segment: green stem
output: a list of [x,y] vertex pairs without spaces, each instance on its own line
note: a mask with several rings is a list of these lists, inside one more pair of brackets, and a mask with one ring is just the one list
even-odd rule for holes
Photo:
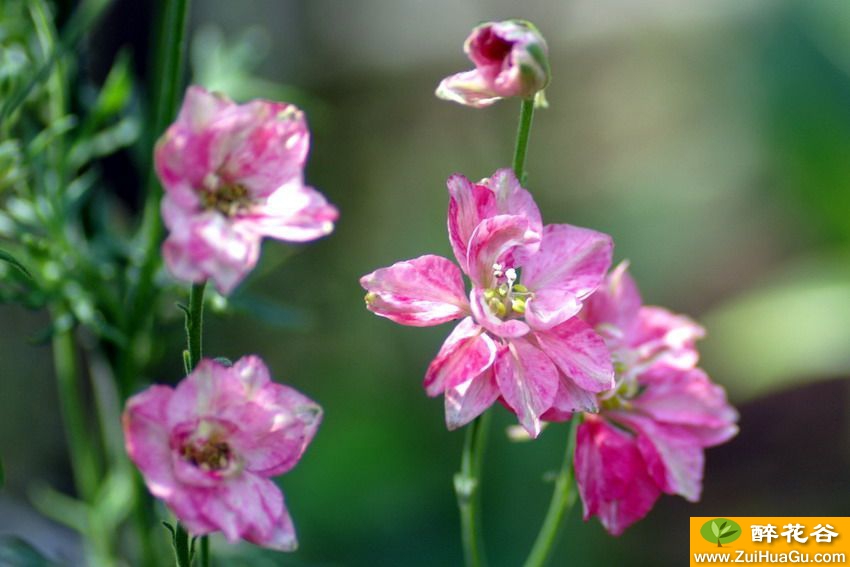
[[209,536],[205,536],[200,537],[200,561],[201,567],[210,567],[210,557],[209,540]]
[[[187,350],[188,356],[185,360],[188,372],[192,371],[200,361],[202,356],[202,339],[204,296],[206,281],[192,285],[189,297],[189,306],[186,312],[185,326],[187,338]],[[183,525],[178,522],[174,536],[174,544],[178,567],[189,566],[191,562],[191,548],[190,537]],[[201,563],[202,567],[208,567],[210,558],[208,538],[204,535],[201,539]],[[181,554],[186,553],[185,557]]]
[[175,528],[174,537],[174,545],[175,559],[177,567],[191,567],[192,562],[191,541],[189,534],[185,529],[182,524],[178,523]]
[[202,356],[202,337],[204,294],[206,285],[206,281],[193,285],[190,291],[189,300],[189,309],[186,320],[187,347],[189,355],[189,371],[193,370],[200,360]]
[[[152,146],[154,139],[162,133],[176,114],[181,92],[187,37],[186,31],[189,7],[189,0],[170,0],[162,3],[163,9],[159,19],[158,40],[154,60],[156,64],[154,79],[151,84],[160,86],[155,94],[156,103],[151,128],[145,141]],[[142,220],[138,236],[142,253],[138,263],[138,270],[131,281],[126,303],[128,314],[125,325],[131,345],[135,344],[135,339],[150,330],[142,321],[150,312],[149,308],[153,289],[153,278],[159,262],[159,246],[162,235],[162,228],[159,206],[162,191],[152,167],[148,173]],[[134,381],[136,374],[133,361],[129,361],[121,374],[122,380]],[[131,384],[122,384],[125,390],[132,390]]]
[[525,169],[525,164],[531,127],[534,111],[534,98],[522,99],[520,117],[517,133],[513,164],[514,173],[521,184],[525,183],[526,174]]
[[467,567],[480,567],[486,564],[482,538],[480,531],[480,497],[481,473],[484,451],[489,420],[489,413],[485,412],[467,426],[462,456],[460,472],[455,475],[454,482],[460,514],[462,540],[464,551],[465,560]]
[[[159,63],[157,76],[159,87],[151,135],[147,141],[151,142],[162,133],[173,119],[180,99],[186,47],[186,26],[188,18],[189,0],[169,0],[165,5],[161,20],[155,61]],[[151,263],[156,259],[162,227],[160,220],[159,204],[161,189],[152,168],[149,172],[141,232],[145,248],[143,272],[149,276],[146,269],[152,273]]]
[[[98,484],[97,466],[93,448],[90,443],[90,437],[87,431],[85,412],[79,390],[79,379],[77,366],[76,351],[73,335],[73,328],[56,331],[52,338],[52,348],[62,414],[69,450],[75,484],[79,497],[89,503],[93,500]],[[62,312],[57,312],[52,316],[55,322],[63,321],[67,316]]]
[[576,499],[576,493],[572,489],[574,473],[573,468],[573,459],[575,451],[576,437],[577,430],[581,420],[580,416],[575,416],[571,421],[564,460],[556,480],[548,511],[524,567],[543,567],[548,559],[555,545],[560,528],[567,513],[572,507]]
[[[73,327],[58,329],[52,337],[52,348],[60,403],[76,490],[80,499],[85,502],[89,511],[87,520],[86,541],[90,555],[89,560],[92,564],[112,564],[111,537],[105,529],[99,515],[94,507],[97,499],[100,484],[96,448],[91,442],[86,422],[84,403],[81,397],[77,359],[77,353]],[[52,311],[52,317],[54,322],[60,325],[70,316],[63,309],[59,308]]]

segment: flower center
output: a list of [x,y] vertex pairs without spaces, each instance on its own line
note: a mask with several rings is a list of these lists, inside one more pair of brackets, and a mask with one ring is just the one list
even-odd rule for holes
[[253,203],[247,188],[243,185],[236,183],[225,183],[217,174],[210,174],[204,181],[204,186],[200,194],[201,206],[207,210],[216,210],[228,217],[232,217],[245,210]]
[[514,268],[506,268],[497,262],[493,267],[493,274],[498,286],[484,289],[484,297],[490,310],[500,318],[504,319],[510,316],[525,314],[526,303],[533,295],[526,286],[518,283],[519,276]]
[[614,366],[616,379],[616,383],[614,388],[600,396],[601,406],[602,410],[630,409],[631,405],[631,401],[638,396],[642,392],[642,388],[638,382],[636,374],[630,370],[630,364],[627,362],[629,353],[621,351],[613,352]]
[[233,460],[233,454],[228,444],[225,442],[213,438],[211,439],[202,439],[190,440],[182,447],[181,452],[182,458],[205,471],[219,471],[227,468]]

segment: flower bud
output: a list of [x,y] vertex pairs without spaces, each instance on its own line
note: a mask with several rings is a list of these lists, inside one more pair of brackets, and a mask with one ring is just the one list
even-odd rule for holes
[[476,69],[453,75],[444,79],[437,88],[436,95],[441,98],[477,108],[487,107],[501,98],[513,97],[531,98],[548,84],[550,77],[547,44],[533,24],[520,20],[508,20],[501,22],[489,22],[475,28],[465,42],[464,50],[475,65]]

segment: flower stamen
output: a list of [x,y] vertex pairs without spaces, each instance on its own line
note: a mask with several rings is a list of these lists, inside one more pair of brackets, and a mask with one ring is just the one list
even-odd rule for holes
[[201,203],[203,208],[209,210],[216,210],[228,217],[232,217],[244,210],[251,204],[251,201],[248,190],[244,185],[238,184],[224,184],[214,183],[212,187],[200,193]]
[[209,439],[198,443],[190,441],[182,447],[181,452],[183,459],[198,467],[205,471],[219,471],[227,468],[233,459],[233,455],[229,445],[225,442]]

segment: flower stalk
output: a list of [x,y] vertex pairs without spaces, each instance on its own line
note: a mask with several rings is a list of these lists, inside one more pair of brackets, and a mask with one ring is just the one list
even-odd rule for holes
[[556,479],[548,511],[528,557],[524,563],[524,567],[544,567],[555,545],[563,521],[576,500],[576,493],[573,489],[574,479],[573,461],[575,451],[577,431],[581,421],[581,415],[577,414],[571,419],[564,459]]
[[[187,42],[186,30],[189,10],[189,0],[173,0],[163,4],[159,20],[158,39],[154,60],[156,65],[153,84],[159,85],[153,117],[153,125],[145,142],[152,144],[173,118],[179,103]],[[153,279],[159,259],[159,247],[163,230],[160,215],[160,199],[162,192],[152,167],[147,181],[143,214],[138,236],[142,250],[137,271],[131,281],[126,301],[128,315],[125,322],[130,345],[136,344],[138,338],[150,330],[143,318],[154,292]],[[124,361],[119,376],[125,395],[131,391],[136,372],[135,354],[131,346],[125,355],[128,360]]]
[[519,123],[517,132],[513,164],[515,174],[521,185],[525,186],[526,180],[525,164],[526,160],[529,139],[534,112],[534,98],[526,98],[522,100]]
[[[186,312],[185,327],[187,339],[187,349],[184,356],[187,374],[191,374],[202,358],[202,336],[204,297],[207,280],[191,285],[189,297],[189,306]],[[192,547],[190,537],[184,526],[178,522],[174,534],[174,549],[178,567],[190,566],[192,558]],[[209,565],[210,556],[208,536],[200,536],[200,549],[201,565],[205,567]]]
[[204,297],[206,285],[206,281],[192,285],[189,297],[189,307],[186,317],[185,327],[187,336],[188,362],[188,373],[192,371],[196,367],[202,356],[202,335],[203,317]]
[[465,559],[467,567],[481,567],[486,565],[483,543],[480,528],[480,493],[482,465],[490,413],[486,412],[471,422],[466,431],[461,464],[461,469],[454,479],[455,490],[460,511],[462,539]]

